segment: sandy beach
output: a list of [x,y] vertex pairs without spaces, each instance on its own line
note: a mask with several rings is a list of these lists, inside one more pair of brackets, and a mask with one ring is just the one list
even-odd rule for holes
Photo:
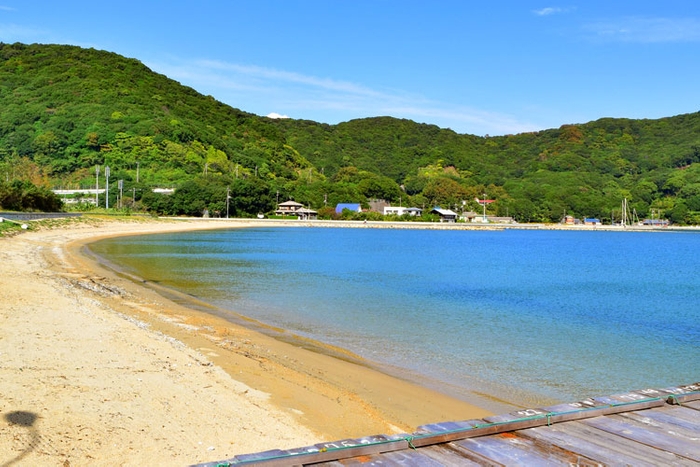
[[236,455],[276,448],[290,448],[346,438],[413,431],[418,425],[441,421],[480,418],[488,414],[485,410],[375,370],[351,354],[287,336],[281,340],[201,311],[179,305],[156,290],[112,272],[81,251],[85,243],[108,236],[252,226],[256,221],[120,220],[83,219],[30,230],[12,237],[0,238],[0,396],[0,465],[183,465],[223,459]]

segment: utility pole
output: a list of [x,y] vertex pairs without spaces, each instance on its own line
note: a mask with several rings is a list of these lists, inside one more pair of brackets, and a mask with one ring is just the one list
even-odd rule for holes
[[109,182],[110,170],[109,165],[105,167],[106,187],[106,209],[109,209]]
[[228,220],[229,216],[229,209],[230,191],[230,187],[227,187],[226,206],[226,217]]
[[119,197],[119,206],[120,210],[122,208],[123,190],[123,179],[119,179],[121,180],[118,180]]
[[97,208],[99,205],[99,175],[100,169],[98,164],[96,167],[96,193],[95,202]]

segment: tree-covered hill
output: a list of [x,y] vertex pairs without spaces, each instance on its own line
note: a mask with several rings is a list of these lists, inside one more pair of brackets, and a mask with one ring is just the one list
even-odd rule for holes
[[499,215],[516,215],[520,220],[556,220],[567,214],[620,219],[620,201],[626,197],[641,217],[662,212],[677,222],[698,222],[697,212],[700,208],[700,113],[655,120],[636,120],[604,118],[593,122],[532,133],[484,138],[460,134],[433,126],[385,117],[356,120],[332,126],[308,122],[283,121],[276,123],[283,129],[288,141],[315,165],[333,173],[348,165],[385,175],[400,183],[409,195],[422,195],[425,200],[446,202],[433,192],[451,188],[450,180],[466,190],[452,189],[456,195],[446,204],[459,204],[460,199],[469,199],[486,191],[498,200]]
[[[493,137],[468,136],[435,126],[387,117],[360,119],[333,125],[293,119],[273,120],[232,108],[152,71],[138,61],[104,51],[59,45],[0,44],[0,175],[6,184],[16,179],[39,185],[70,188],[94,186],[96,166],[111,166],[111,181],[124,180],[127,204],[170,214],[201,214],[202,210],[222,211],[230,189],[232,215],[252,215],[273,210],[276,201],[291,198],[317,209],[343,202],[367,202],[372,199],[426,207],[478,208],[473,198],[486,195],[496,200],[489,208],[492,214],[510,215],[521,221],[558,221],[565,213],[580,217],[619,218],[621,201],[626,198],[642,218],[653,211],[677,222],[700,222],[700,113],[653,120],[604,119],[533,133]],[[178,187],[175,196],[153,195],[151,187]]]

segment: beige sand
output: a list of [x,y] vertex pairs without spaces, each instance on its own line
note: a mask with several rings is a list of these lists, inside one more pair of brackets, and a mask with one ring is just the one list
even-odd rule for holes
[[151,289],[115,275],[79,253],[81,244],[103,236],[245,226],[241,221],[125,221],[85,220],[60,227],[27,232],[0,242],[0,465],[181,465],[225,459],[235,455],[277,448],[289,448],[352,437],[412,431],[422,423],[483,417],[487,411],[373,370],[340,350],[316,346],[314,351],[303,348],[304,341],[281,340],[171,302]]

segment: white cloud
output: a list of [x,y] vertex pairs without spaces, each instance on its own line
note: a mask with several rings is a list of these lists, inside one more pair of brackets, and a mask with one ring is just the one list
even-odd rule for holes
[[[474,109],[451,102],[442,102],[429,99],[421,95],[410,94],[394,89],[374,89],[357,83],[256,66],[245,65],[208,60],[184,62],[172,58],[169,62],[145,63],[151,68],[232,106],[245,111],[274,118],[287,118],[287,114],[298,118],[333,124],[357,118],[388,116],[411,119],[423,123],[435,124],[444,128],[450,128],[461,133],[482,134],[508,134],[539,129],[527,123],[519,122],[511,116]],[[269,109],[276,109],[278,112],[269,113]]]
[[597,40],[626,42],[649,43],[674,42],[693,42],[700,41],[700,20],[696,18],[659,18],[630,17],[621,19],[596,22],[585,26],[585,30],[590,31]]
[[0,5],[0,11],[17,11],[17,9],[16,8]]
[[198,65],[211,70],[229,71],[239,75],[244,75],[252,78],[269,80],[271,81],[292,83],[316,88],[355,94],[366,95],[376,95],[376,93],[370,89],[348,82],[310,76],[305,75],[293,72],[284,71],[256,66],[229,64],[218,61],[213,61],[203,60],[197,62]]
[[563,12],[564,11],[562,8],[556,7],[548,7],[537,10],[534,10],[533,13],[539,16],[546,16]]

